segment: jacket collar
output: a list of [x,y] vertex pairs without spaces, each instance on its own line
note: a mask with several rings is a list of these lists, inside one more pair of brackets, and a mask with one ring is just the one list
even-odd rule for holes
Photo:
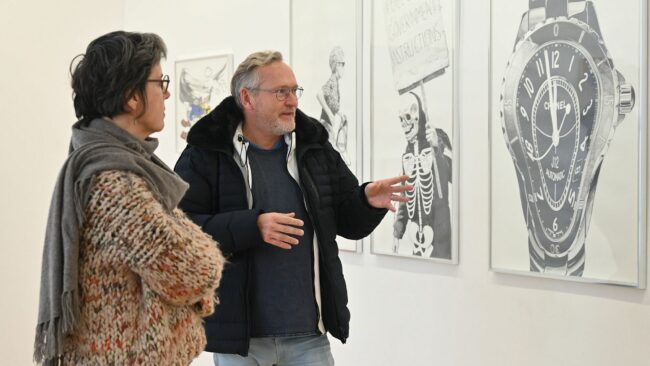
[[[188,144],[198,147],[232,153],[236,140],[235,136],[244,118],[241,110],[237,105],[233,97],[229,96],[222,101],[219,105],[208,114],[201,118],[190,130],[187,138]],[[324,127],[316,120],[308,116],[299,109],[296,112],[296,123],[295,136],[297,148],[301,150],[311,145],[325,145],[328,139],[327,133]]]

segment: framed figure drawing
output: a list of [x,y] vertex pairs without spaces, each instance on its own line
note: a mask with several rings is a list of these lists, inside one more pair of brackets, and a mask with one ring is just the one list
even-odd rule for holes
[[389,212],[372,236],[372,253],[382,254],[452,263],[458,263],[458,161],[457,90],[456,86],[458,33],[459,29],[458,0],[379,0],[372,3],[371,87],[371,177],[375,179],[404,174],[409,175],[408,184],[414,185],[414,190],[407,193],[411,200],[407,203],[400,203],[395,214]]
[[564,279],[645,287],[645,270],[647,131],[647,4],[645,0],[591,1],[559,0],[491,0],[490,94],[491,212],[491,266],[492,270]]
[[233,54],[221,54],[212,56],[180,60],[175,63],[176,88],[175,97],[175,105],[176,117],[175,121],[176,131],[176,146],[178,152],[182,151],[186,144],[186,136],[191,126],[220,103],[226,97],[230,95],[230,83],[233,72]]
[[[291,0],[291,64],[299,84],[305,89],[299,101],[299,108],[310,116],[319,120],[328,131],[330,143],[339,153],[351,171],[361,180],[362,148],[361,140],[362,136],[361,81],[361,26],[362,0],[334,0],[316,3],[305,0]],[[337,242],[340,249],[350,251],[360,251],[360,242],[338,237]]]

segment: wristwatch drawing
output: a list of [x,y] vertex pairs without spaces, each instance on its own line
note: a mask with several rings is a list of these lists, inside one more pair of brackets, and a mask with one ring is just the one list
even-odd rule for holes
[[635,98],[634,89],[615,68],[611,57],[605,45],[592,1],[552,0],[529,0],[529,11],[523,14],[513,52],[505,72],[501,100],[501,118],[504,137],[515,166],[521,202],[528,233],[530,270],[566,276],[582,276],[585,266],[585,244],[601,165],[617,126],[634,107]]

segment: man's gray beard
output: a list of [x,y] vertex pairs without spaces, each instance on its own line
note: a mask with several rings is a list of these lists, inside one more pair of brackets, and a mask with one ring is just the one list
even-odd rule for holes
[[286,126],[286,123],[280,119],[277,119],[272,125],[271,129],[274,134],[278,136],[282,136],[288,133],[291,133],[295,128],[295,117],[291,122],[291,126]]

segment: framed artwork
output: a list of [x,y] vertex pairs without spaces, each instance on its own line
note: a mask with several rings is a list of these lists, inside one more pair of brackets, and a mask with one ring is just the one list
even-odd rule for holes
[[[352,172],[360,179],[362,171],[362,149],[361,40],[362,0],[333,0],[325,2],[319,2],[317,6],[311,1],[299,0],[291,0],[291,64],[299,84],[305,89],[299,103],[299,108],[310,116],[319,120],[328,131],[330,143],[339,153]],[[357,252],[361,250],[361,242],[337,237],[337,242],[341,250]]]
[[646,265],[647,85],[647,4],[646,0],[592,1],[556,0],[491,0],[490,66],[491,270],[570,280],[645,287]]
[[457,51],[459,27],[458,0],[379,0],[372,3],[371,86],[371,175],[373,180],[404,174],[409,176],[408,183],[414,186],[413,190],[406,193],[411,202],[398,204],[396,214],[389,212],[371,237],[371,253],[423,259],[454,264],[458,263],[458,167],[459,137],[457,119]]
[[220,103],[226,97],[230,95],[230,83],[233,72],[233,54],[229,53],[203,57],[179,60],[175,62],[176,89],[175,96],[175,106],[176,116],[175,120],[176,134],[176,147],[178,152],[182,151],[186,144],[186,136],[191,126]]

